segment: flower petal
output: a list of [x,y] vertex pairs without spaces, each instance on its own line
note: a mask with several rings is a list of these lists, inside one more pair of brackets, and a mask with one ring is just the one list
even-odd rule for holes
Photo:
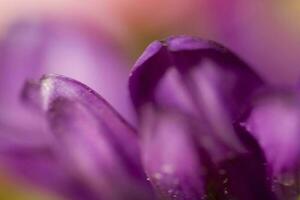
[[[128,75],[127,60],[118,47],[113,43],[113,39],[93,27],[75,23],[68,23],[49,20],[42,20],[40,21],[21,21],[11,26],[1,42],[0,49],[0,124],[4,124],[5,127],[0,127],[0,131],[2,135],[6,134],[6,126],[15,127],[20,130],[24,129],[24,134],[31,132],[42,132],[44,127],[40,127],[41,122],[37,123],[40,117],[33,114],[21,104],[19,97],[25,80],[30,79],[38,79],[42,75],[46,73],[56,73],[76,78],[86,83],[99,92],[112,103],[114,107],[126,117],[132,124],[135,121],[131,109],[128,92],[126,84]],[[35,131],[28,130],[28,126]]]
[[281,199],[294,199],[299,193],[297,187],[300,180],[298,178],[300,162],[299,158],[300,152],[300,148],[298,142],[300,138],[300,97],[298,91],[294,89],[288,89],[269,89],[262,92],[253,103],[252,107],[244,122],[241,123],[258,142],[265,154],[267,161],[266,165],[272,178],[273,183],[275,184],[274,189],[278,194]]
[[[240,113],[241,109],[252,95],[255,90],[263,84],[263,82],[258,75],[253,72],[250,67],[231,52],[224,47],[213,42],[204,40],[198,38],[185,36],[180,36],[176,37],[171,37],[160,43],[157,41],[153,42],[145,51],[134,67],[130,77],[129,84],[132,99],[136,108],[151,102],[159,103],[164,102],[165,98],[158,98],[159,84],[164,78],[169,71],[176,71],[179,75],[181,83],[187,92],[189,98],[193,100],[193,105],[196,109],[200,109],[201,103],[207,104],[211,109],[215,104],[211,103],[209,98],[213,94],[217,100],[212,101],[214,102],[218,101],[219,106],[213,110],[223,107],[230,107],[226,111],[233,117]],[[169,98],[178,98],[180,97],[169,96]]]
[[[243,146],[238,139],[232,126],[232,122],[238,119],[244,108],[253,95],[264,83],[254,71],[231,52],[220,45],[213,42],[186,36],[180,36],[178,37],[171,37],[159,45],[158,41],[153,42],[145,51],[136,65],[133,71],[129,81],[130,90],[132,99],[136,108],[140,114],[140,118],[143,123],[143,110],[147,110],[146,106],[152,109],[157,107],[173,109],[192,115],[203,124],[202,128],[202,132],[210,132],[222,144],[229,150],[240,152],[244,151]],[[208,151],[215,152],[219,151],[222,156],[224,151],[213,148]],[[213,159],[218,159],[215,155]],[[213,153],[216,155],[220,153]]]
[[[205,133],[201,123],[189,116],[175,112],[171,110],[153,110],[149,109],[142,126],[143,156],[143,162],[149,179],[162,198],[167,199],[214,199],[237,199],[250,200],[255,199],[274,200],[275,198],[271,190],[271,185],[268,181],[267,176],[264,157],[259,149],[251,149],[252,145],[249,138],[245,140],[247,148],[242,152],[234,151],[215,138],[209,132]],[[242,130],[236,130],[243,136]]]
[[198,149],[194,139],[195,135],[190,134],[193,130],[188,121],[184,117],[179,114],[162,111],[153,111],[149,110],[147,114],[147,120],[145,120],[142,132],[143,134],[143,161],[149,179],[160,194],[165,199],[201,199],[205,193],[205,178],[207,170],[200,159],[202,159],[198,154]]
[[40,82],[40,89],[42,100],[42,106],[47,116],[51,130],[56,136],[61,154],[66,166],[68,166],[72,174],[76,174],[100,196],[107,199],[141,199],[153,198],[140,163],[139,147],[135,130],[126,122],[121,117],[105,100],[88,87],[74,80],[61,76],[49,75],[43,77]]
[[[139,115],[141,133],[143,138],[143,156],[148,175],[154,179],[153,184],[157,186],[164,196],[170,199],[175,198],[167,193],[168,189],[177,191],[179,199],[197,199],[201,198],[224,199],[274,199],[267,178],[264,166],[264,160],[259,151],[248,147],[249,139],[242,138],[232,123],[239,119],[241,114],[258,89],[264,85],[264,81],[246,64],[231,52],[220,45],[213,42],[186,36],[170,37],[159,45],[155,42],[147,48],[142,57],[143,62],[138,61],[133,71],[129,82],[132,99]],[[177,172],[167,177],[163,172],[164,164],[169,161]],[[180,180],[177,186],[171,185],[171,181],[176,178]],[[161,180],[156,180],[154,175],[157,171],[160,175]],[[167,113],[157,114],[158,110],[162,110]],[[154,52],[152,46],[160,46]],[[246,165],[246,160],[251,161],[251,165]],[[190,168],[181,163],[189,163]],[[157,150],[162,155],[168,156],[158,156]],[[187,176],[190,182],[185,182]],[[259,177],[252,176],[259,173]],[[179,114],[174,116],[174,112]]]
[[297,142],[300,136],[300,100],[298,94],[291,91],[275,91],[266,93],[256,100],[251,111],[249,117],[245,123],[247,130],[258,140],[264,151],[268,160],[272,165],[275,174],[280,173],[282,170],[291,168],[297,160],[300,148]]

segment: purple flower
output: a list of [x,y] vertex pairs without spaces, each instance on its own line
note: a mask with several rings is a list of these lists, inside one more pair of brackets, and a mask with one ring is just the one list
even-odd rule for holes
[[[299,100],[298,89],[279,89],[270,85],[260,77],[244,62],[232,52],[217,43],[188,36],[169,37],[163,41],[156,41],[151,44],[137,61],[129,78],[129,90],[138,118],[137,131],[110,104],[111,100],[77,81],[60,75],[45,75],[37,82],[27,82],[22,92],[22,99],[31,109],[35,108],[38,118],[47,124],[42,133],[47,136],[42,144],[36,145],[31,144],[24,146],[25,142],[1,145],[0,163],[8,172],[33,185],[42,187],[70,199],[104,199],[113,200],[156,199],[181,200],[218,199],[259,200],[298,199],[298,182],[299,150],[297,145],[299,124]],[[28,140],[39,134],[35,133]]]
[[245,137],[239,127],[234,125],[246,108],[256,91],[264,86],[264,82],[242,61],[231,52],[216,43],[195,38],[181,36],[183,37],[172,37],[162,42],[157,41],[152,43],[137,62],[130,78],[130,87],[132,99],[139,114],[140,124],[140,133],[142,137],[142,152],[144,167],[153,185],[160,195],[168,199],[274,199],[266,174],[263,156],[256,145],[251,143],[251,139]]

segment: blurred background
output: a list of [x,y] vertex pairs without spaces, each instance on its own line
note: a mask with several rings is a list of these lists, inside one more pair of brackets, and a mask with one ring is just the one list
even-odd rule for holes
[[[171,35],[186,34],[193,35],[217,41],[232,49],[247,62],[262,76],[274,84],[296,84],[300,77],[300,2],[296,0],[180,0],[64,0],[0,0],[0,124],[9,124],[9,127],[15,127],[15,119],[23,119],[19,112],[24,112],[15,99],[26,79],[36,79],[45,73],[57,73],[67,75],[85,83],[97,91],[113,104],[116,109],[134,124],[135,120],[130,111],[130,103],[120,103],[120,96],[127,96],[121,92],[126,90],[126,83],[130,68],[146,46],[154,40],[161,39]],[[0,199],[51,199],[52,195],[43,193],[42,198],[40,192],[28,187],[23,187],[19,181],[14,181],[4,176],[0,176]],[[18,124],[20,129],[28,128],[26,118],[26,125]],[[8,88],[11,94],[7,95]]]
[[110,36],[112,40],[122,47],[124,55],[133,63],[148,43],[156,39],[162,39],[168,35],[185,34],[196,35],[221,42],[232,49],[247,61],[251,63],[261,73],[267,76],[271,69],[273,77],[267,77],[273,81],[294,81],[299,78],[298,56],[300,24],[299,20],[300,14],[300,3],[295,0],[265,0],[261,1],[233,0],[224,1],[212,0],[177,0],[176,2],[169,0],[90,0],[83,1],[65,0],[1,0],[0,25],[0,35],[3,40],[6,36],[7,32],[14,24],[21,22],[32,23],[48,20],[89,25],[100,30]]

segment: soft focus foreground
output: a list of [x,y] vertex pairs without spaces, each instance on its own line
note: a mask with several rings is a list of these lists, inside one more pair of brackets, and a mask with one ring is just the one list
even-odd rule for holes
[[[43,113],[48,100],[40,98],[38,85],[33,82],[46,73],[55,73],[70,76],[89,84],[111,103],[130,123],[135,124],[134,116],[130,105],[127,87],[127,78],[129,69],[125,67],[127,63],[126,58],[109,37],[99,30],[86,25],[44,20],[40,22],[20,22],[11,27],[1,45],[1,84],[0,89],[1,97],[0,101],[1,113],[0,122],[1,144],[1,166],[22,181],[30,180],[33,184],[72,199],[80,199],[91,198],[86,196],[87,189],[81,186],[82,178],[75,178],[80,174],[66,175],[59,157],[65,152],[58,150],[56,141],[48,128],[49,124]],[[76,155],[79,165],[88,165],[85,154],[91,150],[78,150],[83,156]],[[44,95],[50,92],[51,84],[41,91]],[[97,154],[111,155],[103,149]],[[81,131],[87,131],[92,128],[87,125]],[[99,147],[103,146],[106,142],[96,138],[101,143]],[[65,89],[60,96],[69,92]],[[139,153],[138,149],[131,152]],[[70,156],[75,157],[74,151]],[[79,148],[76,141],[75,148]],[[106,162],[103,157],[101,162]],[[101,184],[97,182],[91,185]],[[137,160],[140,156],[135,156]],[[113,168],[112,170],[120,171]],[[96,194],[88,194],[92,196]]]
[[[0,20],[0,174],[6,174],[0,180],[0,199],[80,199],[102,199],[115,200],[163,198],[172,200],[221,199],[264,199],[295,200],[299,198],[300,190],[299,167],[300,111],[299,82],[300,78],[299,35],[300,31],[299,16],[300,4],[294,1],[263,1],[231,0],[227,2],[212,0],[149,1],[145,0],[116,1],[100,0],[77,2],[71,0],[55,1],[21,1],[12,3],[6,0],[1,0]],[[190,34],[220,42],[231,49],[234,53],[217,43],[194,37],[169,37],[163,41],[151,41],[177,34]]]

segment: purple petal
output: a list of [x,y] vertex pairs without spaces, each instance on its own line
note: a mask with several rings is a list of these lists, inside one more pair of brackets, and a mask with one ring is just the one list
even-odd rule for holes
[[272,190],[273,189],[267,171],[265,167],[266,162],[263,153],[257,143],[249,134],[243,127],[235,125],[235,130],[239,136],[246,149],[246,152],[234,152],[228,157],[218,164],[218,171],[221,176],[224,187],[224,194],[228,197],[239,199],[249,200],[254,199],[263,200],[267,199],[272,200],[276,200],[277,198]]
[[263,91],[254,102],[250,112],[246,119],[242,124],[248,131],[258,142],[265,154],[267,161],[267,165],[269,172],[273,178],[272,180],[275,185],[274,187],[281,199],[294,199],[299,194],[297,189],[299,182],[299,164],[300,148],[298,142],[300,138],[300,97],[298,91],[293,89],[278,89],[276,90],[271,90]]
[[134,129],[126,122],[120,116],[105,100],[88,87],[74,80],[61,76],[49,75],[42,78],[40,82],[40,92],[42,99],[42,107],[46,112],[50,127],[57,139],[62,159],[69,168],[72,174],[78,174],[79,177],[100,196],[107,199],[118,199],[122,197],[124,199],[151,199],[152,195],[140,162],[139,148],[136,134]]
[[259,96],[254,103],[253,107],[244,125],[245,125],[248,131],[258,140],[264,151],[269,162],[272,163],[272,167],[275,174],[277,174],[294,166],[300,152],[300,148],[297,142],[300,136],[300,103],[299,95],[294,91],[282,91],[265,92],[265,94]]
[[[167,199],[178,199],[183,200],[188,199],[195,200],[203,198],[212,199],[237,199],[250,200],[255,199],[268,200],[274,200],[275,198],[267,178],[263,157],[258,149],[254,151],[245,147],[244,151],[238,152],[227,146],[208,132],[206,133],[202,126],[195,118],[169,110],[153,110],[149,109],[145,116],[145,120],[142,125],[143,159],[144,165],[149,179],[162,198]],[[245,142],[249,142],[248,137]],[[246,144],[250,147],[252,144]],[[241,130],[237,130],[241,134]]]
[[[170,36],[166,41],[167,46],[168,44],[168,49],[173,52],[188,51],[190,51],[202,49],[211,49],[218,48],[218,45],[210,41],[195,37],[183,36]],[[220,45],[219,48],[222,48]]]
[[[203,103],[208,106],[210,110],[219,110],[218,107],[228,107],[227,111],[233,117],[240,113],[242,108],[252,95],[257,88],[263,84],[263,81],[252,71],[250,67],[231,52],[224,47],[211,41],[207,41],[196,38],[186,36],[170,37],[164,42],[160,44],[156,41],[147,48],[135,66],[130,78],[129,85],[132,99],[136,108],[137,108],[149,102],[154,102],[159,103],[165,101],[165,98],[158,98],[159,84],[164,78],[169,71],[176,71],[179,75],[182,86],[188,94],[188,97],[193,101],[189,107],[194,106],[197,110]],[[180,97],[169,96],[169,98],[186,98],[182,96]],[[217,108],[212,109],[216,103],[218,104]],[[216,99],[210,102],[211,98]]]
[[145,126],[143,126],[143,159],[145,168],[149,179],[163,198],[168,199],[176,199],[180,200],[189,199],[201,199],[205,193],[205,179],[207,170],[198,156],[197,145],[195,142],[195,135],[189,133],[193,132],[192,127],[185,117],[175,113],[160,111],[157,112],[149,110],[146,117]]
[[[129,83],[132,99],[136,108],[140,114],[140,119],[142,123],[145,121],[143,115],[144,110],[160,107],[176,110],[194,116],[197,120],[203,124],[202,128],[202,132],[213,134],[217,141],[233,151],[240,152],[244,151],[243,146],[238,139],[232,126],[232,122],[238,119],[246,104],[259,87],[263,85],[263,81],[243,62],[231,52],[218,44],[200,39],[186,36],[168,38],[165,42],[160,45],[157,41],[151,44],[143,54],[134,69],[130,78]],[[223,158],[224,149],[210,148],[208,152],[213,152],[215,160],[218,154]]]
[[[235,113],[240,112],[240,108],[244,105],[254,91],[264,83],[257,74],[244,62],[226,48],[216,43],[210,41],[206,41],[196,38],[192,38],[185,36],[180,37],[169,38],[167,42],[173,57],[175,65],[180,71],[184,72],[185,78],[187,82],[191,79],[193,80],[190,86],[196,85],[194,89],[204,96],[209,96],[211,93],[206,93],[209,87],[216,93],[226,106],[230,108],[231,112]],[[179,46],[184,46],[180,50]]]
[[130,75],[129,84],[130,91],[133,102],[136,107],[140,107],[146,102],[152,99],[151,92],[161,77],[166,71],[170,66],[170,64],[167,50],[166,49],[163,44],[157,41],[155,41],[149,45],[144,52],[137,61]]
[[[162,185],[157,189],[170,199],[174,198],[167,194],[168,189],[174,189],[169,180],[178,178],[182,181],[175,189],[180,199],[199,199],[200,197],[221,199],[225,198],[248,199],[274,199],[268,183],[264,165],[264,160],[260,154],[247,146],[248,139],[242,140],[232,123],[238,119],[248,103],[259,88],[264,85],[263,81],[251,68],[232,53],[220,45],[213,42],[185,36],[167,38],[160,46],[157,41],[150,45],[137,63],[131,75],[129,84],[132,99],[139,114],[139,119],[141,123],[141,133],[143,138],[143,157],[147,157],[145,165],[149,176],[158,171],[160,173],[168,157],[157,156],[159,151],[161,155],[167,154],[171,157],[176,173],[169,177],[163,177],[158,182],[152,181],[154,185]],[[164,110],[165,114],[159,114],[149,117],[149,113],[156,113],[159,110]],[[191,168],[187,169],[182,163],[190,163]],[[202,168],[206,169],[205,173],[201,174]],[[169,144],[171,140],[179,143]],[[171,113],[179,113],[179,117]],[[251,165],[245,164],[249,160]],[[253,176],[258,173],[259,177]],[[187,176],[189,181],[185,182]]]
[[[0,52],[1,56],[0,61],[0,123],[9,126],[18,126],[26,131],[26,127],[34,127],[40,123],[35,123],[38,117],[33,116],[19,102],[19,95],[26,79],[37,79],[42,75],[46,73],[55,73],[70,76],[88,84],[103,96],[123,115],[134,124],[134,118],[130,107],[128,91],[126,86],[128,73],[127,64],[127,60],[122,54],[120,50],[107,35],[92,27],[79,24],[45,20],[36,22],[21,22],[12,26],[8,31],[0,45]],[[39,127],[34,128],[39,130]]]

